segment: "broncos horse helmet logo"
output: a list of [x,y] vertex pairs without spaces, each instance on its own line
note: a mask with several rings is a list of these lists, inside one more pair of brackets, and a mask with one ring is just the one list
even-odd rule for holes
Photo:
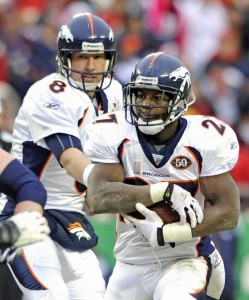
[[58,37],[59,40],[59,38],[66,39],[67,43],[68,42],[72,41],[73,43],[74,38],[72,34],[67,26],[68,25],[63,25],[60,30]]
[[179,78],[184,80],[184,82],[187,82],[189,87],[191,85],[191,81],[189,71],[183,66],[181,66],[181,67],[177,69],[171,73],[170,72],[169,78],[173,80],[173,81],[177,81]]

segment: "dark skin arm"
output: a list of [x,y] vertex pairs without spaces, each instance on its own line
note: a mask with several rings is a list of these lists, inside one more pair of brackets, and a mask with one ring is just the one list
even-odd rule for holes
[[[150,190],[148,185],[142,186],[135,186],[122,183],[124,179],[124,171],[122,165],[118,164],[104,164],[100,163],[96,164],[89,176],[88,183],[88,198],[91,208],[96,214],[105,213],[128,213],[134,211],[136,202],[142,203],[146,206],[153,205],[150,195]],[[216,176],[204,177],[200,179],[201,187],[206,199],[210,204],[204,210],[204,218],[203,222],[192,229],[193,237],[196,237],[234,228],[237,226],[240,210],[240,201],[238,189],[229,172]]]
[[137,203],[142,203],[146,206],[149,206],[153,204],[150,195],[150,190],[149,185],[141,186],[129,185],[123,183],[124,179],[124,170],[121,164],[111,164],[97,163],[90,174],[88,179],[88,183],[87,196],[89,205],[91,210],[93,210],[95,214],[106,213],[128,213],[136,210],[135,205]]
[[201,184],[201,188],[207,200],[210,204],[204,210],[204,217],[203,222],[192,229],[192,233],[194,237],[202,236],[208,234],[212,234],[219,231],[227,230],[232,229],[236,227],[238,222],[240,211],[240,201],[239,192],[238,188],[236,184],[229,173],[229,172],[223,174],[209,177],[204,177],[200,179]]

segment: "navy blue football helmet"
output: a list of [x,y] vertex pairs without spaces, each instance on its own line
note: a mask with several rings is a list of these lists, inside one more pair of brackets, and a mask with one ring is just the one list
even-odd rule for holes
[[[159,52],[150,54],[143,58],[136,66],[131,76],[131,81],[124,86],[124,97],[126,117],[127,122],[140,127],[145,126],[153,126],[157,127],[160,126],[161,130],[167,125],[176,120],[187,111],[189,105],[190,105],[195,101],[195,97],[191,90],[191,81],[189,71],[179,59],[163,52]],[[155,106],[146,105],[146,106],[140,104],[136,101],[138,92],[142,90],[155,90],[161,93],[161,101]],[[162,108],[165,107],[166,113],[166,119],[150,122],[150,116],[152,108]],[[148,116],[148,120],[139,122],[140,118],[139,113],[141,107],[143,111],[143,121],[144,119],[144,115]],[[166,104],[163,104],[163,98],[165,94],[169,97],[170,101]]]
[[[62,25],[58,34],[57,41],[58,50],[57,57],[57,62],[61,73],[66,76],[70,84],[75,87],[85,91],[89,91],[84,82],[84,77],[90,74],[72,70],[71,66],[70,55],[74,52],[79,52],[87,54],[92,54],[105,53],[107,61],[105,71],[100,73],[94,73],[94,75],[103,75],[101,83],[99,84],[99,88],[102,88],[104,78],[108,76],[110,80],[109,84],[104,87],[107,88],[110,84],[113,76],[115,63],[116,63],[116,51],[114,47],[114,36],[111,27],[102,19],[89,13],[76,14],[68,20],[66,24]],[[77,87],[73,83],[70,77],[71,72],[81,73],[82,78],[83,88]]]

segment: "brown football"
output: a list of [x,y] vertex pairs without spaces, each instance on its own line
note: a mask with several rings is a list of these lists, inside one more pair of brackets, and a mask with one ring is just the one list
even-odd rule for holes
[[[164,201],[161,201],[147,208],[149,209],[156,212],[165,223],[168,224],[181,221],[180,220],[180,217],[178,213],[178,212],[173,209]],[[130,215],[138,219],[144,219],[144,217],[140,212],[136,211],[132,212],[131,211]]]

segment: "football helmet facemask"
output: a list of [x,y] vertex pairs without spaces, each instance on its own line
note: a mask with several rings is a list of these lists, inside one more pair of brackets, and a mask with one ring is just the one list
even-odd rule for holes
[[[124,99],[126,119],[128,123],[138,126],[140,131],[146,134],[154,135],[163,130],[165,126],[173,122],[186,112],[188,108],[195,100],[195,96],[191,90],[191,81],[189,71],[179,59],[171,55],[161,52],[150,54],[143,58],[136,66],[131,76],[131,81],[124,86]],[[141,91],[146,92],[146,90],[154,90],[158,91],[157,95],[161,95],[158,105],[150,105],[138,104],[142,102],[137,101],[138,95]],[[165,114],[163,118],[155,120],[155,116],[152,115],[152,110],[156,108],[165,108]],[[166,94],[171,101],[167,102],[163,101]],[[141,112],[143,112],[143,118],[141,118]]]
[[[114,48],[114,36],[111,27],[102,19],[89,13],[76,14],[68,20],[66,24],[62,25],[58,34],[57,41],[58,52],[56,58],[59,70],[67,79],[70,84],[75,88],[88,92],[96,91],[97,86],[101,89],[106,89],[111,83],[113,76],[116,59],[116,51]],[[105,53],[106,57],[105,71],[96,73],[80,72],[72,69],[70,55],[74,52],[80,52],[86,54],[100,54]],[[88,75],[102,75],[102,80],[97,83],[86,83],[83,77]],[[82,80],[82,84],[78,82],[76,83],[70,76],[71,72],[75,72],[81,74]],[[104,78],[108,76],[110,78],[109,82],[103,86]]]

